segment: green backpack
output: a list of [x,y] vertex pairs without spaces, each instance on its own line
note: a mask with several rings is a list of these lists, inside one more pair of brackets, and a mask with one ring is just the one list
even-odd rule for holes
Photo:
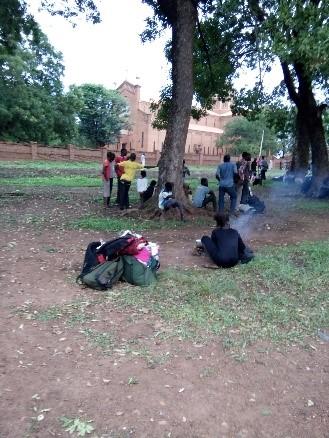
[[157,263],[154,264],[154,267],[148,267],[138,261],[135,257],[127,255],[122,256],[123,260],[124,269],[122,278],[127,282],[134,285],[139,286],[147,286],[156,281],[156,273]]
[[90,271],[86,274],[78,277],[79,282],[86,285],[91,288],[98,290],[104,290],[112,288],[113,285],[120,280],[124,271],[124,267],[122,257],[120,257],[115,260],[107,261],[96,266]]

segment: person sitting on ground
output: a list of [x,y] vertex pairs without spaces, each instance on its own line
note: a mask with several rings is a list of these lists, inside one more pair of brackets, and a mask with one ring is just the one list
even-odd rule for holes
[[213,210],[216,211],[217,207],[217,203],[215,193],[211,190],[209,189],[208,184],[208,179],[206,178],[201,178],[200,184],[197,188],[193,197],[192,203],[194,207],[201,208],[206,208],[206,206],[211,202],[213,206]]
[[143,208],[143,196],[146,190],[148,185],[148,181],[146,171],[144,170],[143,169],[140,173],[140,177],[138,178],[136,183],[137,187],[137,191],[139,195],[140,201],[140,208]]
[[319,199],[329,198],[329,173],[328,176],[323,180],[321,185],[320,188],[318,196]]
[[212,232],[211,237],[205,236],[201,237],[201,242],[205,251],[216,265],[220,267],[227,268],[233,267],[240,261],[243,263],[248,263],[254,256],[252,251],[246,247],[242,239],[237,230],[230,228],[229,219],[228,214],[222,213],[215,213],[214,218],[218,227]]
[[183,207],[175,198],[174,200],[173,189],[173,184],[170,182],[166,182],[163,189],[161,191],[159,195],[159,203],[158,205],[160,210],[165,211],[169,210],[171,208],[178,208],[180,213],[180,218],[182,221],[184,220]]
[[148,201],[148,200],[152,198],[157,182],[156,180],[151,180],[151,181],[145,192],[143,194],[143,204]]
[[113,186],[113,180],[115,173],[115,166],[114,168],[115,162],[115,155],[113,152],[109,151],[107,153],[107,159],[104,161],[103,166],[102,172],[103,184],[103,191],[104,207],[106,208],[110,207],[110,200],[112,192]]

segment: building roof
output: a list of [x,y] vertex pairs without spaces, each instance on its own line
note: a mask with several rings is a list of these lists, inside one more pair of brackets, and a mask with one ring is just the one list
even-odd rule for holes
[[223,117],[232,116],[232,112],[230,111],[228,111],[224,113],[219,113],[209,110],[207,110],[207,115],[215,116],[219,117]]
[[222,134],[224,131],[221,129],[207,126],[203,125],[197,125],[189,123],[189,130],[197,131],[210,132],[208,133]]

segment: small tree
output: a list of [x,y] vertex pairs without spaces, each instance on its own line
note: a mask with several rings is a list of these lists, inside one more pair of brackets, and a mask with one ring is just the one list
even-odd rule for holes
[[227,123],[224,129],[224,134],[219,139],[218,146],[231,145],[231,151],[232,155],[239,155],[245,151],[250,153],[251,155],[256,156],[259,154],[261,138],[264,130],[263,152],[267,152],[269,150],[276,151],[281,148],[272,131],[267,127],[263,121],[259,120],[250,121],[243,117],[236,117]]
[[87,84],[79,86],[72,86],[69,94],[72,98],[74,96],[80,101],[79,108],[76,113],[78,120],[78,126],[79,130],[78,143],[83,143],[86,141],[90,146],[94,147],[116,142],[121,130],[128,127],[128,106],[126,101],[117,91],[107,89],[101,85]]

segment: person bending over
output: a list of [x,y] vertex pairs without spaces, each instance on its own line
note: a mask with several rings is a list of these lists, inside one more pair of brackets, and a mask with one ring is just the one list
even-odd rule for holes
[[201,208],[206,208],[206,207],[208,203],[212,203],[213,207],[213,210],[216,211],[217,207],[216,197],[214,192],[208,188],[208,179],[206,178],[201,178],[200,184],[197,188],[193,197],[192,203],[194,207]]
[[181,204],[176,200],[174,199],[173,192],[173,184],[169,182],[166,182],[164,187],[159,194],[159,203],[158,205],[160,210],[166,211],[170,209],[171,208],[178,208],[180,213],[180,217],[183,222],[184,219],[183,208]]
[[[136,162],[136,153],[131,153],[128,160],[118,163],[118,167],[123,168],[123,172],[120,179],[120,201],[119,205],[121,210],[128,209],[129,207],[129,191],[131,184],[135,177],[136,172],[140,169],[144,169],[143,165]],[[145,166],[145,169],[150,169],[158,166]]]
[[228,268],[235,266],[240,260],[243,264],[249,262],[254,256],[252,251],[246,247],[242,239],[237,230],[230,228],[229,219],[229,215],[222,213],[217,213],[213,216],[218,227],[212,232],[211,237],[205,236],[201,237],[201,242],[206,252],[214,263],[219,267]]
[[143,194],[143,203],[144,203],[150,199],[153,196],[154,192],[157,182],[156,180],[151,180],[151,181],[145,192]]

